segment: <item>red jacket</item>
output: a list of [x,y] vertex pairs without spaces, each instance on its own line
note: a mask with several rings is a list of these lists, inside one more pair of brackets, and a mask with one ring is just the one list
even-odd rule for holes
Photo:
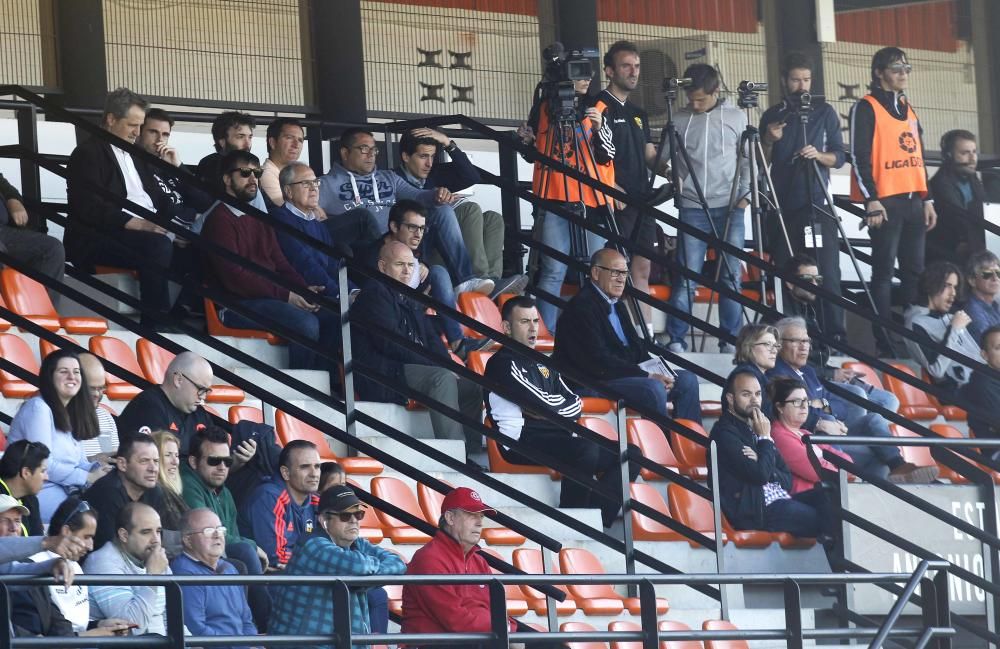
[[[491,628],[489,607],[490,603],[488,587],[484,584],[450,585],[407,585],[402,590],[402,616],[401,633],[489,632]],[[438,531],[430,542],[416,551],[408,565],[406,575],[425,574],[477,575],[492,576],[491,570],[476,546],[463,556],[460,544],[444,531]],[[510,631],[516,628],[515,622],[509,619]]]
[[[792,495],[814,488],[821,479],[810,462],[806,446],[802,441],[802,436],[805,431],[792,431],[779,420],[777,419],[772,422],[771,436],[778,450],[793,475]],[[821,451],[829,451],[847,460],[851,460],[850,456],[842,451],[824,443],[816,449],[820,459],[820,464],[823,468],[833,471],[837,471],[836,467],[828,461],[822,458]]]

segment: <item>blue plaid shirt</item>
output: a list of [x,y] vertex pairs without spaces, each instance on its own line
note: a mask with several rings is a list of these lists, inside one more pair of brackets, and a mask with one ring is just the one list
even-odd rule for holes
[[[406,565],[399,556],[359,538],[348,548],[339,547],[324,533],[317,533],[298,546],[284,571],[285,575],[398,575],[406,572]],[[288,585],[274,588],[277,592],[268,632],[275,634],[334,634],[334,609],[331,588],[319,585]],[[350,593],[351,611],[351,631],[355,634],[366,634],[371,632],[368,604],[365,589],[352,588]],[[332,649],[334,644],[310,645],[313,649]]]

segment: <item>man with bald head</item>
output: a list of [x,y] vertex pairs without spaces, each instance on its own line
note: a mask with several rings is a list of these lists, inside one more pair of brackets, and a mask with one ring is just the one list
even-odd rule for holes
[[630,318],[629,309],[621,301],[629,268],[623,255],[614,249],[604,248],[594,254],[591,260],[590,281],[572,298],[560,317],[560,325],[556,331],[554,356],[566,376],[586,379],[588,384],[576,390],[580,394],[603,396],[597,386],[603,384],[624,395],[627,404],[644,412],[655,412],[666,417],[668,398],[673,404],[673,417],[701,421],[698,381],[694,375],[686,371],[677,371],[675,376],[643,369],[639,366],[651,357],[645,349]]
[[[478,385],[457,376],[446,367],[451,362],[448,350],[426,314],[423,306],[406,298],[390,282],[370,281],[361,292],[352,308],[354,360],[362,367],[399,382],[477,421],[481,418],[482,394]],[[379,254],[378,269],[386,277],[402,285],[408,285],[412,274],[417,271],[417,263],[410,248],[401,242],[393,240],[385,244]],[[467,457],[481,449],[481,435],[431,408],[430,413],[434,436],[439,439],[465,440]],[[405,403],[405,396],[393,390],[380,379],[360,372],[355,375],[357,389],[362,400]],[[411,342],[405,347],[395,342],[373,325],[384,328]],[[414,351],[413,346],[421,346],[427,355]]]
[[106,373],[100,359],[95,355],[88,352],[83,352],[78,355],[81,369],[86,379],[86,387],[96,410],[99,427],[99,436],[94,439],[81,441],[88,458],[105,453],[112,453],[118,448],[119,442],[118,428],[114,417],[109,410],[99,407],[107,388]]

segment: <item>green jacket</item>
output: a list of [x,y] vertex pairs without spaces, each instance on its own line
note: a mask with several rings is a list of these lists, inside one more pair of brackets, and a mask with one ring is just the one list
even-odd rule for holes
[[190,508],[208,508],[217,514],[223,526],[227,528],[226,537],[227,543],[244,542],[256,546],[253,540],[240,535],[237,523],[237,512],[234,500],[229,489],[223,485],[218,492],[206,485],[187,463],[181,463],[181,476],[183,487],[183,498]]

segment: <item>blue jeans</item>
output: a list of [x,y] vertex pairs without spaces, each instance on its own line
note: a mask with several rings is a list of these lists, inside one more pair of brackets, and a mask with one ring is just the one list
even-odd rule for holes
[[[885,418],[828,391],[828,399],[833,415],[848,426],[848,435],[857,436],[892,437],[888,422]],[[886,466],[902,461],[899,449],[894,446],[877,446],[865,447],[850,445],[843,448],[857,464],[868,465],[869,471],[880,472],[879,464]],[[871,395],[866,394],[865,389],[856,385],[840,383],[839,386],[856,395],[869,400],[890,410],[896,411],[899,405],[898,399],[893,394],[883,390],[873,389]]]
[[441,257],[454,285],[459,284],[473,277],[473,273],[471,263],[457,219],[454,209],[449,205],[441,205],[428,210],[427,225],[427,231],[421,245],[423,250],[436,250]]
[[[542,215],[541,243],[566,254],[570,254],[570,222],[560,215],[545,211]],[[543,253],[540,257],[540,267],[538,275],[537,288],[556,296],[560,295],[567,268],[565,264]],[[556,305],[543,298],[538,300],[538,312],[550,333],[555,333],[559,309]],[[588,250],[580,253],[589,256],[605,246],[605,239],[590,231],[586,231],[587,244]]]
[[[250,299],[238,301],[241,306],[262,316],[281,324],[296,333],[336,353],[340,345],[340,319],[338,314],[324,308],[316,313],[310,313],[277,299]],[[338,375],[336,361],[324,359],[300,344],[289,343],[289,369],[319,369],[331,371],[331,378]],[[243,316],[229,309],[222,309],[219,316],[224,325],[231,328],[270,329],[267,324]]]
[[369,610],[370,626],[372,633],[387,633],[388,625],[388,596],[386,590],[382,587],[373,587],[366,592]]
[[[625,395],[625,405],[644,411],[651,411],[667,417],[666,404],[668,400],[674,405],[673,418],[689,419],[701,424],[701,410],[697,377],[691,372],[678,370],[674,385],[669,391],[659,380],[645,377],[630,377],[608,380],[604,382],[617,391]],[[606,396],[596,391],[582,388],[577,391],[584,396]]]
[[[437,265],[429,266],[429,273],[423,285],[430,286],[430,296],[439,302],[451,308],[456,310],[456,299],[450,275],[444,267]],[[439,314],[435,320],[439,329],[445,336],[449,342],[460,341],[463,337],[463,332],[460,324],[452,318]]]
[[[713,208],[708,211],[720,239],[727,231],[725,241],[735,247],[742,249],[744,245],[744,209],[736,209],[730,212],[725,208]],[[683,233],[680,237],[678,253],[680,263],[690,270],[698,273],[702,271],[708,246],[705,241]],[[721,328],[735,336],[740,328],[741,307],[738,302],[719,296],[719,320]],[[669,303],[675,308],[687,313],[691,312],[689,289],[693,292],[692,282],[688,278],[680,277],[674,282]],[[740,288],[741,268],[739,260],[728,255],[721,255],[729,269],[728,273],[723,269],[719,275],[719,282],[738,292]],[[713,230],[702,208],[680,208],[679,220],[712,235]],[[674,317],[668,317],[667,329],[671,342],[683,343],[690,326],[686,322]]]

